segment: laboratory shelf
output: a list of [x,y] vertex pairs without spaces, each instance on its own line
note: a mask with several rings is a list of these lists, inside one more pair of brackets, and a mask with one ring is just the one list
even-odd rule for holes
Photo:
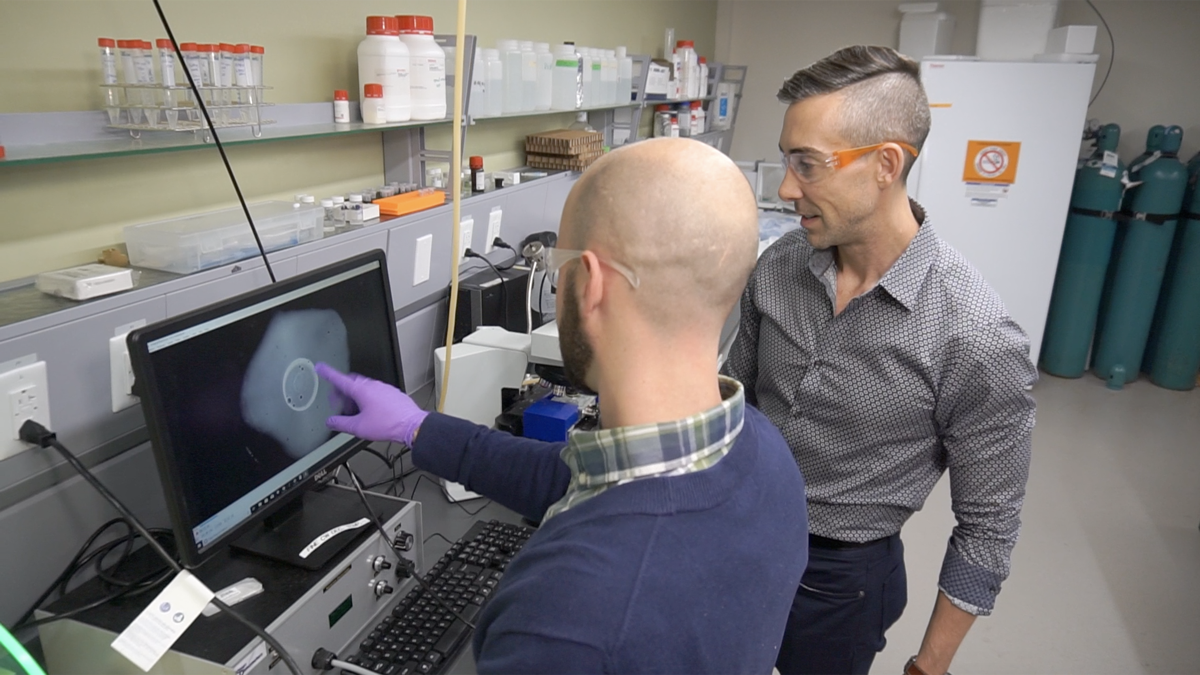
[[600,112],[625,108],[637,108],[643,104],[637,102],[631,102],[627,104],[613,104],[570,110],[540,110],[509,113],[493,116],[474,116],[469,119],[473,122],[490,121],[556,115],[572,115],[582,112]]
[[[0,159],[0,166],[27,165],[67,161],[182,151],[216,147],[214,143],[203,139],[203,132],[187,133],[163,130],[142,132],[140,138],[133,138],[127,131],[109,130],[108,137],[43,144],[8,146],[5,159]],[[287,140],[330,137],[450,124],[449,118],[440,120],[424,120],[380,125],[319,123],[288,125],[276,124],[262,126],[261,135],[257,136],[248,128],[231,128],[217,130],[223,145],[231,146]]]

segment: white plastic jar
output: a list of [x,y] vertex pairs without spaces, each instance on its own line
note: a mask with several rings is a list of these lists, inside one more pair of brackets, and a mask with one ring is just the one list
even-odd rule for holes
[[383,86],[377,83],[367,83],[364,88],[364,96],[361,111],[364,123],[374,125],[388,123],[386,101]]
[[484,66],[486,70],[487,106],[485,110],[485,115],[493,117],[503,114],[506,93],[504,65],[498,49],[484,49]]
[[433,38],[433,18],[428,16],[404,15],[396,17],[399,28],[399,38],[408,49],[411,102],[411,120],[436,120],[445,119],[447,110],[446,95],[446,54]]
[[587,47],[579,47],[578,50],[581,57],[582,72],[581,75],[581,87],[582,93],[580,105],[581,108],[590,108],[597,105],[593,83],[593,74],[598,66],[595,62],[591,49]]
[[694,48],[694,42],[690,40],[681,40],[677,42],[676,53],[680,67],[678,75],[681,98],[688,99],[699,98],[700,87],[699,82],[700,71],[697,53]]
[[519,46],[521,53],[522,111],[534,111],[537,103],[538,69],[538,58],[531,41],[519,41]]
[[577,81],[579,61],[573,45],[563,44],[555,47],[554,62],[552,74],[551,97],[551,109],[556,110],[575,110],[577,106]]
[[709,75],[709,70],[706,59],[702,55],[699,59],[699,77],[700,81],[698,98],[707,98],[709,95],[708,85]]
[[468,113],[473,118],[487,116],[487,72],[483,49],[477,48],[474,52]]
[[537,95],[535,103],[535,110],[541,111],[550,109],[552,104],[552,96],[554,56],[550,51],[549,43],[534,43],[534,50],[537,57]]
[[[365,108],[365,85],[370,83],[381,84],[383,92],[383,102],[386,112],[385,122],[407,122],[412,118],[409,78],[410,65],[408,47],[399,39],[396,18],[389,16],[368,16],[367,21],[367,36],[358,46],[360,105]],[[367,115],[364,111],[364,122]]]
[[504,67],[504,92],[502,109],[504,113],[513,113],[522,111],[523,90],[522,85],[522,66],[523,60],[518,41],[509,39],[505,39],[497,41],[497,48]]

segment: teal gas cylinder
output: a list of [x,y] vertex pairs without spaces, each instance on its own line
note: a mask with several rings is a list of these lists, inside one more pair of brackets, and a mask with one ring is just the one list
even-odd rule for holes
[[1186,167],[1176,157],[1183,136],[1181,127],[1173,126],[1166,129],[1161,143],[1160,156],[1141,167],[1137,177],[1143,182],[1127,194],[1128,209],[1122,216],[1115,245],[1116,254],[1108,272],[1093,348],[1093,371],[1115,389],[1137,378],[1154,318],[1156,304],[1170,254],[1177,222],[1187,185]]
[[1099,130],[1095,152],[1077,169],[1054,285],[1040,358],[1040,368],[1053,375],[1073,378],[1082,376],[1087,367],[1087,357],[1095,328],[1105,279],[1117,230],[1117,212],[1122,204],[1124,167],[1116,153],[1120,136],[1119,125],[1109,124]]
[[1188,163],[1189,179],[1181,216],[1176,231],[1143,367],[1154,383],[1164,388],[1187,391],[1195,387],[1197,370],[1200,370],[1200,213],[1200,152]]

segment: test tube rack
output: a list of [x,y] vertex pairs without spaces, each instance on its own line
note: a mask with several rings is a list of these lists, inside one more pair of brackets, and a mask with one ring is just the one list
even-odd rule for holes
[[[207,142],[212,141],[209,127],[190,87],[147,84],[123,84],[119,85],[100,85],[106,92],[106,99],[119,105],[105,107],[109,120],[108,128],[128,130],[132,137],[139,139],[142,131],[192,132]],[[265,86],[199,86],[198,90],[215,128],[230,128],[249,127],[256,138],[262,136],[262,125],[273,124],[274,120],[264,119],[262,108],[274,105],[264,101],[264,91],[272,88]]]

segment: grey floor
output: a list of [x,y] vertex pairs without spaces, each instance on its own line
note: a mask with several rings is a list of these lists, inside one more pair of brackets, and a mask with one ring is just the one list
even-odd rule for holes
[[[977,621],[953,664],[955,673],[1200,673],[1200,390],[1186,393],[1167,391],[1140,380],[1115,393],[1089,374],[1075,381],[1044,376],[1034,391],[1038,403],[1033,462],[1020,539],[1014,552],[1012,573],[1002,589],[994,615]],[[888,633],[888,647],[877,659],[871,673],[897,674],[919,645],[935,599],[937,575],[953,520],[945,477],[924,507],[904,528],[909,578],[909,604],[905,615]]]

